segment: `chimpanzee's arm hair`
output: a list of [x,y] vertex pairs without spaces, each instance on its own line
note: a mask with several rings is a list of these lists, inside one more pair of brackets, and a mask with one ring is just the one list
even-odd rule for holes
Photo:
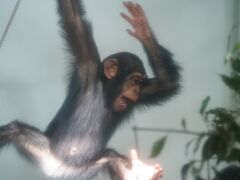
[[95,78],[98,72],[99,67],[98,66],[100,63],[100,59],[96,45],[94,40],[90,23],[86,19],[85,12],[81,1],[77,0],[58,0],[58,11],[60,15],[60,23],[62,27],[63,31],[63,35],[67,42],[74,60],[74,67],[76,62],[77,63],[81,79],[85,79],[83,80]]
[[158,43],[153,34],[152,32],[151,38],[150,36],[147,40],[147,41],[142,42],[144,48],[155,76],[154,78],[147,79],[146,85],[143,88],[141,92],[141,99],[140,101],[146,104],[153,104],[161,102],[167,99],[178,92],[180,85],[180,79],[181,79],[179,71],[180,71],[180,67],[175,63],[172,57],[172,54],[165,48]]
[[129,34],[141,42],[147,55],[155,77],[150,79],[145,79],[145,83],[143,83],[143,87],[141,89],[140,99],[139,102],[147,105],[156,104],[165,100],[172,96],[174,94],[176,94],[180,86],[179,80],[180,80],[179,68],[173,60],[172,55],[169,51],[158,43],[149,25],[148,20],[142,7],[138,3],[134,3],[130,1],[128,2],[124,2],[123,4],[126,8],[129,11],[130,15],[124,14],[126,13],[121,13],[121,16],[128,22],[133,26],[133,30],[127,30]]

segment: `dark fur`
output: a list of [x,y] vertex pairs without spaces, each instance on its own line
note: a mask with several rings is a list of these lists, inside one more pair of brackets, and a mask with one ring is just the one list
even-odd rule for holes
[[[79,170],[66,178],[84,179],[88,179],[103,168],[108,167],[116,171],[121,161],[126,161],[124,157],[112,150],[106,148],[107,143],[118,126],[131,112],[136,104],[132,104],[123,112],[115,112],[112,108],[112,104],[114,100],[119,94],[127,76],[134,72],[140,72],[146,76],[142,62],[137,56],[130,53],[124,52],[115,54],[108,57],[117,59],[119,63],[119,71],[116,78],[110,81],[103,74],[103,69],[96,46],[94,41],[90,24],[86,19],[84,9],[80,1],[74,0],[58,0],[60,19],[60,24],[63,30],[63,36],[66,40],[73,60],[67,96],[62,106],[44,133],[41,132],[35,128],[17,121],[11,123],[5,126],[0,127],[0,146],[2,147],[11,142],[18,148],[20,152],[35,162],[41,167],[41,161],[37,158],[37,154],[30,149],[33,147],[43,151],[50,151],[56,158],[64,162],[64,165],[78,169]],[[156,77],[150,79],[146,77],[141,92],[141,96],[137,105],[151,105],[161,103],[178,92],[180,79],[179,68],[172,59],[171,53],[163,47],[154,39],[155,43],[153,47],[148,47],[144,47]],[[96,162],[105,158],[109,160],[99,166]],[[153,55],[149,53],[149,48],[153,49],[157,53]],[[69,152],[74,149],[73,153]]]

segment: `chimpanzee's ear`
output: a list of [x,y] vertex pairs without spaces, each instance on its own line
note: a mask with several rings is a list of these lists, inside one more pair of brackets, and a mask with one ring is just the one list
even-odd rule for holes
[[110,59],[106,59],[104,62],[104,72],[105,76],[109,79],[112,79],[117,75],[118,71],[118,62],[117,60],[113,58],[108,58]]

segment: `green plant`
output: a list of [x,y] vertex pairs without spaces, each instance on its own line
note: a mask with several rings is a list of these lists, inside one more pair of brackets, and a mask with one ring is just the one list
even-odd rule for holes
[[[198,180],[211,179],[210,174],[211,169],[214,169],[216,172],[220,163],[225,163],[229,164],[233,163],[240,164],[240,107],[240,103],[239,99],[240,95],[240,43],[237,43],[232,52],[228,54],[225,58],[226,62],[230,63],[233,71],[231,76],[221,75],[220,76],[224,83],[235,92],[237,98],[236,107],[235,109],[229,109],[221,107],[217,107],[212,109],[207,108],[210,101],[210,97],[206,97],[203,101],[199,111],[203,121],[205,123],[207,131],[205,132],[194,133],[194,138],[186,144],[186,151],[188,152],[191,147],[194,154],[200,150],[201,150],[201,157],[197,160],[194,158],[182,166],[182,170],[181,171],[183,180],[187,179],[188,174],[191,174],[194,179]],[[152,150],[152,157],[156,157],[161,151],[165,143],[166,138],[164,137],[154,143]],[[189,130],[187,130],[186,125],[186,121],[182,120],[183,133],[184,132],[189,134]],[[205,166],[207,170],[207,177],[203,177],[202,173],[204,168]],[[169,132],[173,132],[170,129]]]

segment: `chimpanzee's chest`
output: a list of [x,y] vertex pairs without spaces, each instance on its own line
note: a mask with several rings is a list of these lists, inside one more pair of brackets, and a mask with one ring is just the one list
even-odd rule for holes
[[106,143],[104,140],[104,131],[105,123],[108,113],[105,104],[104,96],[103,95],[102,86],[98,85],[95,89],[90,89],[85,93],[77,99],[76,109],[71,116],[69,124],[66,128],[69,128],[68,133],[65,137],[65,142],[69,142],[65,145],[68,156],[72,158],[76,157],[77,158],[81,157],[80,159],[85,158],[89,158],[86,156],[92,157],[104,148],[105,148]]

